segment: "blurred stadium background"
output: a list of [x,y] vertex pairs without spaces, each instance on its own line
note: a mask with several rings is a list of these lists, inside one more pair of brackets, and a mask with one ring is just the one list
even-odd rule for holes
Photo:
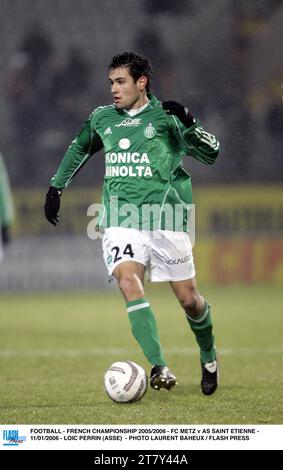
[[[33,342],[43,328],[54,319],[54,325],[48,346],[52,350],[56,341],[56,291],[69,291],[71,298],[59,301],[64,314],[57,338],[67,348],[95,344],[96,337],[76,343],[75,329],[83,326],[67,322],[71,304],[76,310],[70,315],[73,323],[80,306],[71,291],[98,293],[98,308],[92,298],[83,297],[81,317],[76,322],[83,321],[86,336],[91,316],[91,307],[103,310],[103,292],[117,289],[108,280],[103,262],[100,243],[87,239],[87,207],[99,200],[104,168],[103,153],[96,154],[83,169],[63,196],[60,225],[55,229],[44,219],[43,206],[48,185],[67,147],[85,119],[96,106],[111,103],[106,68],[111,57],[124,50],[134,50],[150,58],[155,72],[152,91],[161,99],[175,99],[184,103],[221,142],[221,153],[215,166],[205,166],[189,158],[183,162],[192,175],[197,221],[195,253],[199,287],[208,286],[208,292],[215,300],[223,347],[231,345],[234,331],[237,348],[255,347],[253,354],[257,354],[263,344],[270,349],[262,350],[262,360],[269,359],[269,388],[262,392],[263,409],[256,405],[256,397],[251,394],[251,400],[262,415],[257,422],[268,422],[266,415],[273,405],[275,423],[277,396],[272,396],[272,381],[282,363],[282,347],[279,336],[279,310],[282,305],[283,261],[283,43],[282,38],[283,0],[177,0],[79,0],[0,0],[0,37],[2,66],[0,70],[0,146],[10,178],[15,208],[11,242],[4,246],[4,256],[0,266],[0,307],[3,332],[11,335],[1,347],[41,347],[43,343]],[[247,360],[242,379],[264,381],[260,371],[253,370]],[[74,331],[67,341],[59,337],[66,325]],[[91,416],[81,418],[71,414],[70,421],[86,422]],[[245,331],[240,330],[240,321],[248,318],[250,322]],[[273,312],[270,323],[262,321],[266,311]],[[237,419],[252,423],[252,412]],[[47,303],[47,295],[38,301],[35,292],[48,294],[51,304]],[[7,414],[7,422],[17,422],[16,414]],[[36,423],[37,416],[21,418]],[[22,307],[26,317],[16,319]],[[170,332],[174,327],[172,318],[167,325]],[[36,314],[42,309],[42,325]],[[108,356],[101,366],[101,370],[108,365]],[[116,309],[123,311],[121,298]],[[96,344],[106,345],[102,336]],[[110,317],[114,335],[117,328]],[[194,422],[207,419],[204,414]],[[26,331],[26,340],[18,331]],[[47,379],[43,369],[42,384]],[[228,309],[232,320],[225,318]],[[260,328],[256,338],[255,324]],[[231,378],[230,389],[236,384]],[[53,414],[46,419],[54,422]],[[227,408],[238,410],[228,403]],[[140,356],[130,358],[140,361]]]

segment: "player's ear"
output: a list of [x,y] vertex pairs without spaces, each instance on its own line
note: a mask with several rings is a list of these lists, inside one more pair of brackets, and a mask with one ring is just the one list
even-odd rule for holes
[[143,91],[146,87],[148,80],[146,76],[142,76],[138,79],[137,83],[138,89],[141,91]]

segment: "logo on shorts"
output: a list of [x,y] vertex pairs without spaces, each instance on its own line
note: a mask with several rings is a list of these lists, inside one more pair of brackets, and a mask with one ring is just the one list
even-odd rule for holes
[[154,138],[156,134],[156,130],[153,126],[152,123],[149,123],[147,127],[145,128],[144,133],[145,137],[149,139],[150,139]]
[[109,255],[107,258],[107,265],[110,265],[113,259],[112,255]]
[[165,259],[165,263],[169,265],[173,265],[182,264],[188,263],[190,261],[190,257],[188,256],[184,256],[186,257],[175,259]]

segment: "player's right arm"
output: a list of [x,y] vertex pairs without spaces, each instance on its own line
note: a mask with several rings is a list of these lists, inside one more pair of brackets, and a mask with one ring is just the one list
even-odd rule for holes
[[102,149],[103,145],[99,135],[94,132],[91,128],[91,121],[93,114],[91,114],[84,124],[80,131],[70,145],[55,175],[51,180],[51,186],[60,189],[67,188],[74,177],[80,170],[94,153]]
[[94,153],[100,150],[103,146],[102,142],[99,136],[91,127],[93,112],[86,121],[80,131],[70,145],[56,173],[51,180],[49,189],[46,195],[46,199],[44,207],[46,219],[52,224],[56,226],[59,221],[60,197],[61,199],[62,189],[67,188],[74,177],[80,170]]

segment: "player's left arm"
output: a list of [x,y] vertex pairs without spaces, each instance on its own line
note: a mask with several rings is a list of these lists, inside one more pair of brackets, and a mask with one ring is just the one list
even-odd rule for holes
[[191,155],[203,163],[208,164],[213,164],[218,156],[220,145],[215,136],[205,131],[198,121],[193,117],[186,107],[175,101],[168,101],[162,103],[163,108],[167,114],[172,115],[171,123],[170,123],[173,134],[178,141],[182,149],[189,155]]

